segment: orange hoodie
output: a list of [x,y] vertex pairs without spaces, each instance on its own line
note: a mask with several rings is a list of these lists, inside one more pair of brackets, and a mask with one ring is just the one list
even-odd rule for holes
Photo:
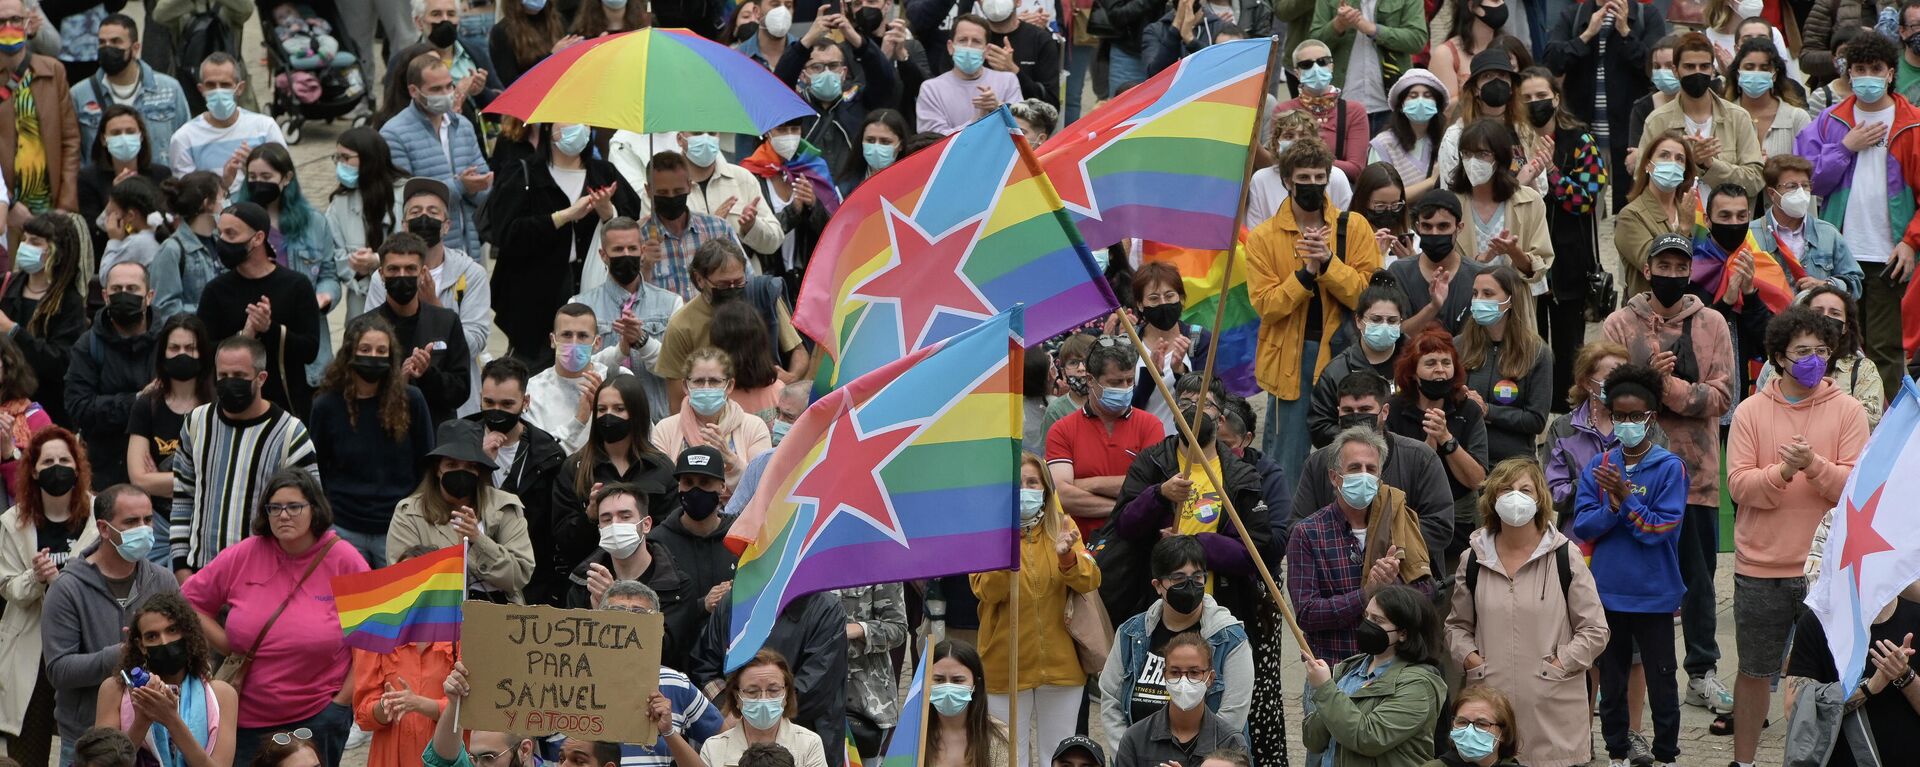
[[[1864,410],[1856,400],[1826,380],[1800,402],[1789,402],[1780,389],[1781,381],[1776,378],[1759,395],[1743,401],[1736,409],[1730,431],[1727,462],[1731,495],[1738,505],[1735,518],[1736,573],[1752,577],[1778,578],[1802,576],[1814,533],[1824,514],[1838,502],[1850,473],[1866,444],[1868,431]],[[1803,436],[1815,453],[1810,465],[1783,482],[1779,448],[1793,443]]]

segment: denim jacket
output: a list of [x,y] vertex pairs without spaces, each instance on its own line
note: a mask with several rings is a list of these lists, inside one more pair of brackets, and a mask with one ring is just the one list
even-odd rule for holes
[[[1863,271],[1836,227],[1829,222],[1810,216],[1803,220],[1802,235],[1806,243],[1801,252],[1794,254],[1810,276],[1826,281],[1857,299],[1861,296]],[[1766,253],[1777,253],[1778,243],[1771,231],[1774,221],[1773,216],[1769,213],[1749,224],[1753,238]]]
[[[147,133],[147,149],[152,161],[164,165],[169,165],[168,150],[172,134],[193,116],[181,85],[175,78],[155,71],[146,62],[135,62],[140,68],[141,76],[133,107],[141,114]],[[111,102],[103,70],[71,86],[71,95],[80,131],[83,164],[91,164],[91,149],[100,128],[105,107]]]
[[164,242],[150,263],[150,275],[155,296],[153,322],[160,323],[177,314],[198,312],[201,294],[207,284],[226,270],[189,226],[182,225]]
[[[1213,648],[1212,665],[1216,676],[1206,695],[1206,705],[1239,732],[1247,725],[1254,682],[1251,649],[1244,623],[1207,595],[1203,603],[1199,632]],[[1129,618],[1116,631],[1115,642],[1100,676],[1102,720],[1109,738],[1109,748],[1117,748],[1122,734],[1133,724],[1131,707],[1135,683],[1152,653],[1148,645],[1154,628],[1160,624],[1164,600],[1157,600],[1144,611]]]

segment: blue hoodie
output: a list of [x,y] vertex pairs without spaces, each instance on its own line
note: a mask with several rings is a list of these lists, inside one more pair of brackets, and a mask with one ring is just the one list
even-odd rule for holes
[[1656,444],[1624,477],[1631,490],[1616,512],[1605,499],[1594,478],[1594,472],[1603,461],[1617,467],[1625,465],[1619,447],[1590,459],[1580,476],[1576,492],[1574,531],[1579,539],[1591,543],[1591,570],[1606,610],[1639,613],[1669,613],[1678,608],[1685,592],[1678,565],[1677,542],[1687,503],[1688,482],[1682,460]]

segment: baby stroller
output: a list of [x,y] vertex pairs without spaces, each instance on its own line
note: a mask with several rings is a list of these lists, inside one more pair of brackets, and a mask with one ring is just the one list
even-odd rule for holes
[[345,33],[342,18],[332,0],[256,0],[256,15],[261,21],[272,92],[270,113],[280,125],[289,145],[299,143],[306,120],[332,120],[355,112],[354,128],[368,123],[372,104],[372,91],[362,77],[357,46]]

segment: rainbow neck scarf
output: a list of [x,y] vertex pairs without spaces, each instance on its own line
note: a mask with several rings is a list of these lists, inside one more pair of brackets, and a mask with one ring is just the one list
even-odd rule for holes
[[1796,283],[1808,274],[1795,255],[1782,243],[1777,243],[1772,253],[1760,248],[1750,228],[1740,246],[1730,254],[1712,238],[1702,210],[1696,210],[1696,223],[1694,235],[1691,281],[1708,292],[1715,301],[1739,307],[1744,299],[1743,295],[1727,296],[1728,285],[1735,272],[1731,264],[1742,258],[1750,259],[1754,267],[1751,290],[1757,293],[1764,304],[1775,314],[1785,311],[1791,304],[1796,292]]
[[763,141],[753,154],[738,164],[758,177],[771,179],[777,174],[791,185],[803,181],[811,184],[817,200],[829,217],[838,210],[841,200],[827,164],[819,149],[802,139],[792,158],[783,161],[773,149],[770,141]]

